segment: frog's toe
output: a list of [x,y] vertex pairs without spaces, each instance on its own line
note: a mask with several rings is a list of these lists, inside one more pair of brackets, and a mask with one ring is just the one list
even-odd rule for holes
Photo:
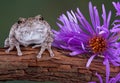
[[51,53],[50,56],[53,57],[54,57],[54,53]]
[[5,53],[7,53],[11,52],[7,49],[6,51],[5,49]]
[[22,52],[18,52],[18,56],[22,56],[23,55]]
[[37,55],[36,57],[40,59],[41,57],[41,55]]

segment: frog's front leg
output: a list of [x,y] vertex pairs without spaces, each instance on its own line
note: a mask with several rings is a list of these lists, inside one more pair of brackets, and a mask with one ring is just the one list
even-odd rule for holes
[[51,57],[55,56],[54,55],[54,54],[51,48],[51,43],[45,43],[47,42],[41,44],[41,49],[37,56],[37,58],[41,58],[42,55],[46,48],[49,52]]

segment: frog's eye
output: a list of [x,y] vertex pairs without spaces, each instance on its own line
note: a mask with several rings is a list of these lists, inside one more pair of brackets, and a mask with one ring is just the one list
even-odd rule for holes
[[18,23],[19,24],[21,24],[23,22],[19,20]]
[[39,20],[44,20],[44,18],[42,17],[40,17]]

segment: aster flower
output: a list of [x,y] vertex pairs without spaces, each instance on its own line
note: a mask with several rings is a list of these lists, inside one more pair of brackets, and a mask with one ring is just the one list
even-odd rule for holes
[[[120,19],[115,19],[115,21],[113,22],[114,28],[110,31],[118,32],[120,32]],[[116,16],[120,16],[120,2],[112,2],[112,3],[115,8],[117,12],[116,11]],[[119,34],[120,34],[120,33],[119,33]]]
[[[103,23],[104,24],[100,23],[100,19],[97,8],[92,6],[91,1],[89,4],[89,11],[92,24],[91,26],[89,22],[88,22],[78,8],[76,13],[72,12],[74,11],[68,12],[67,11],[68,19],[64,14],[60,16],[59,20],[64,24],[57,23],[60,28],[60,30],[58,31],[53,31],[55,35],[55,40],[53,44],[54,46],[65,49],[72,51],[70,54],[72,56],[74,56],[78,54],[86,53],[90,55],[92,55],[91,56],[86,65],[87,68],[88,66],[89,68],[90,64],[94,58],[94,57],[99,55],[104,57],[104,59],[103,64],[106,65],[106,83],[108,83],[109,79],[110,71],[109,61],[115,66],[120,66],[120,43],[118,42],[117,41],[119,37],[118,33],[115,30],[117,29],[116,24],[111,31],[109,26],[110,24],[111,12],[110,10],[107,17],[104,5],[102,5],[102,6],[103,15],[102,13]],[[103,25],[100,25],[101,24]]]
[[58,20],[61,22],[56,24],[61,28],[58,31],[54,30],[53,31],[55,35],[55,37],[54,41],[53,46],[64,49],[72,51],[70,54],[72,56],[74,56],[80,54],[86,53],[90,55],[91,56],[88,60],[86,67],[89,67],[91,63],[94,58],[94,57],[98,56],[102,56],[104,59],[103,64],[106,65],[106,83],[108,83],[109,79],[110,71],[109,61],[110,62],[115,66],[120,66],[120,43],[118,42],[117,41],[120,35],[119,34],[120,29],[119,29],[118,25],[115,25],[110,27],[111,12],[110,10],[107,16],[106,11],[104,5],[102,5],[102,16],[103,22],[100,21],[100,19],[98,11],[96,7],[97,6],[92,6],[92,4],[90,1],[89,6],[89,11],[91,22],[91,24],[89,23],[79,9],[77,7],[77,12],[74,13],[73,11],[69,12],[67,10],[67,16],[64,14],[61,15]]
[[[107,82],[105,83],[115,83],[120,82],[120,73],[118,74],[114,77],[109,80],[106,79]],[[101,83],[103,83],[103,79],[102,79],[101,75],[100,75],[96,73],[96,75],[98,78],[100,82]],[[96,82],[88,82],[91,83],[98,83]]]
[[120,16],[120,2],[113,2],[113,6],[115,7],[116,11],[117,11],[116,16]]
[[[88,22],[79,9],[77,7],[77,11],[75,14],[73,11],[69,12],[67,11],[68,18],[66,15],[62,14],[59,19],[62,23],[57,23],[58,27],[59,25],[60,30],[58,31],[53,30],[53,31],[55,35],[55,40],[53,44],[53,46],[64,49],[72,51],[70,54],[72,56],[78,55],[79,54],[86,53],[90,55],[92,55],[91,56],[86,65],[86,67],[89,67],[91,62],[94,58],[95,57],[100,55],[100,56],[104,57],[104,59],[105,65],[109,65],[109,61],[115,66],[120,66],[120,43],[118,42],[117,41],[119,37],[119,35],[116,30],[117,30],[118,27],[115,25],[111,30],[110,27],[111,12],[110,10],[107,16],[106,11],[104,5],[102,5],[102,15],[103,23],[100,23],[100,19],[98,11],[95,5],[93,8],[91,1],[89,4],[89,11],[90,17],[92,24],[92,25]],[[109,70],[109,67],[107,67],[107,70]]]
[[[102,63],[106,65],[106,82],[104,83],[115,83],[120,82],[120,73],[119,73],[114,77],[109,79],[110,73],[110,67],[109,69],[110,65],[109,67],[109,61],[108,60],[104,60],[106,61]],[[101,74],[100,76],[97,72],[96,75],[98,78],[100,82],[101,83],[103,83],[103,78],[102,80]],[[95,82],[88,82],[91,83],[97,83]],[[108,64],[108,65],[107,66],[107,64]]]

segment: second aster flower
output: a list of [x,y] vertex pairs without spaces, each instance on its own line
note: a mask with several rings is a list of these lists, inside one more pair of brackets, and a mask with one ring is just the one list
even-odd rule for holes
[[115,7],[116,11],[117,11],[116,16],[120,16],[120,2],[113,2],[113,6]]

